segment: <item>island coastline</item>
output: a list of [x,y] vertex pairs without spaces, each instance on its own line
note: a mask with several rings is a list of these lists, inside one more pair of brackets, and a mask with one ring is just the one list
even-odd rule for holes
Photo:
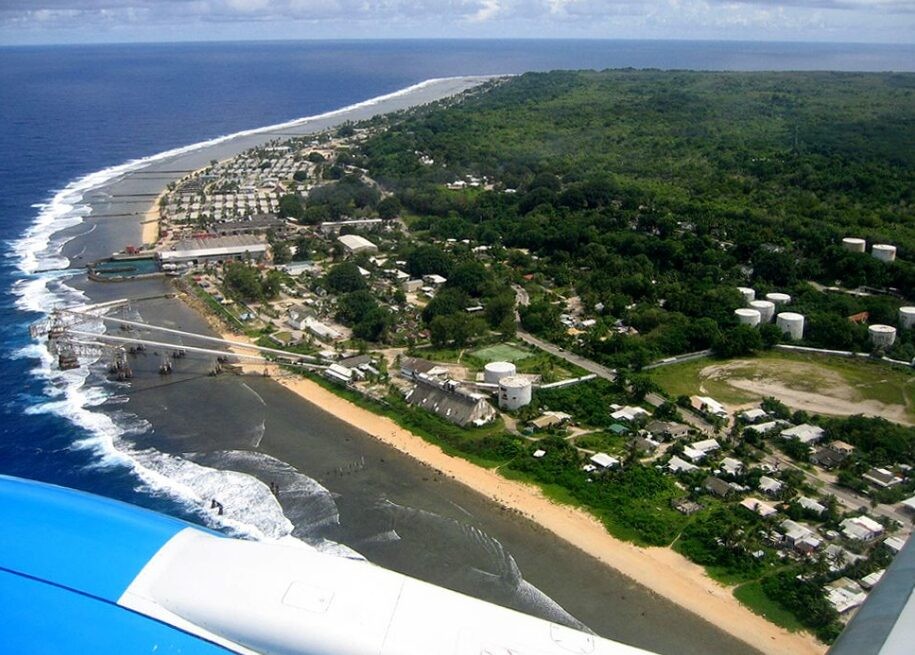
[[[392,421],[356,406],[308,379],[289,377],[271,365],[269,369],[271,377],[304,400],[395,449],[474,490],[500,505],[516,511],[577,548],[650,590],[709,622],[752,647],[767,652],[821,653],[825,648],[806,633],[790,633],[777,627],[743,607],[731,594],[731,590],[710,579],[702,569],[667,548],[640,548],[612,537],[594,517],[584,511],[554,503],[533,486],[510,480],[461,458],[450,456],[436,446],[401,428]],[[139,229],[143,244],[155,242],[159,231],[158,206],[163,190],[135,226],[121,225],[122,229]],[[262,373],[263,365],[246,366],[248,373]],[[66,246],[71,249],[79,239],[72,239]]]

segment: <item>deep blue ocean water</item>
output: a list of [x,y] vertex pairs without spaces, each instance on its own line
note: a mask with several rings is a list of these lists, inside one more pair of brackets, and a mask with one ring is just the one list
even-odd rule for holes
[[75,179],[122,162],[224,134],[324,112],[396,90],[432,77],[571,68],[645,67],[747,70],[762,69],[912,70],[915,65],[915,46],[890,46],[660,42],[543,41],[477,42],[414,41],[410,42],[333,42],[36,47],[0,48],[0,240],[5,246],[0,265],[0,315],[2,407],[0,419],[0,472],[72,486],[181,515],[182,506],[144,488],[130,468],[101,461],[97,450],[77,446],[94,431],[112,429],[80,414],[79,405],[99,401],[88,389],[77,397],[67,396],[63,382],[49,379],[28,336],[27,325],[41,315],[20,309],[28,300],[22,289],[32,278],[22,272],[16,242],[54,193]]

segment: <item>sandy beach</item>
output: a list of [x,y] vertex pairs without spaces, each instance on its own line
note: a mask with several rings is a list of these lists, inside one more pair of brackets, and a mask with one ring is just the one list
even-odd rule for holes
[[[265,367],[271,377],[297,395],[380,441],[537,523],[552,533],[648,589],[710,622],[741,641],[763,652],[778,655],[789,653],[814,655],[824,653],[827,647],[807,633],[792,633],[778,627],[744,607],[732,596],[732,589],[712,580],[702,568],[668,548],[643,548],[614,538],[594,516],[583,510],[553,502],[535,486],[506,479],[495,470],[484,469],[466,460],[446,454],[437,446],[402,428],[390,419],[357,406],[308,379],[291,374],[274,365]],[[264,375],[265,365],[253,363],[241,365],[246,374]],[[224,339],[251,342],[244,337],[230,333],[222,333]]]

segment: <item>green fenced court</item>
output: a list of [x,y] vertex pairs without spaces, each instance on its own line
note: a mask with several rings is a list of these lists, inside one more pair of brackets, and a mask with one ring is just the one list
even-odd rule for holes
[[532,355],[528,351],[506,344],[497,344],[482,348],[471,353],[473,356],[486,362],[499,361],[507,361],[512,362],[524,359]]

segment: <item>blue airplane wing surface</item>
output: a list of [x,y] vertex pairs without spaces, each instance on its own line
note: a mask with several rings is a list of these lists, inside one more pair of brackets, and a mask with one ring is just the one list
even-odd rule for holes
[[92,653],[96,655],[146,653],[160,655],[224,655],[230,651],[168,625],[105,601],[45,582],[0,570],[0,652],[35,655],[69,653]]
[[56,584],[93,596],[115,602],[147,563],[166,542],[189,525],[181,521],[105,498],[26,480],[0,476],[0,552],[4,569]]

